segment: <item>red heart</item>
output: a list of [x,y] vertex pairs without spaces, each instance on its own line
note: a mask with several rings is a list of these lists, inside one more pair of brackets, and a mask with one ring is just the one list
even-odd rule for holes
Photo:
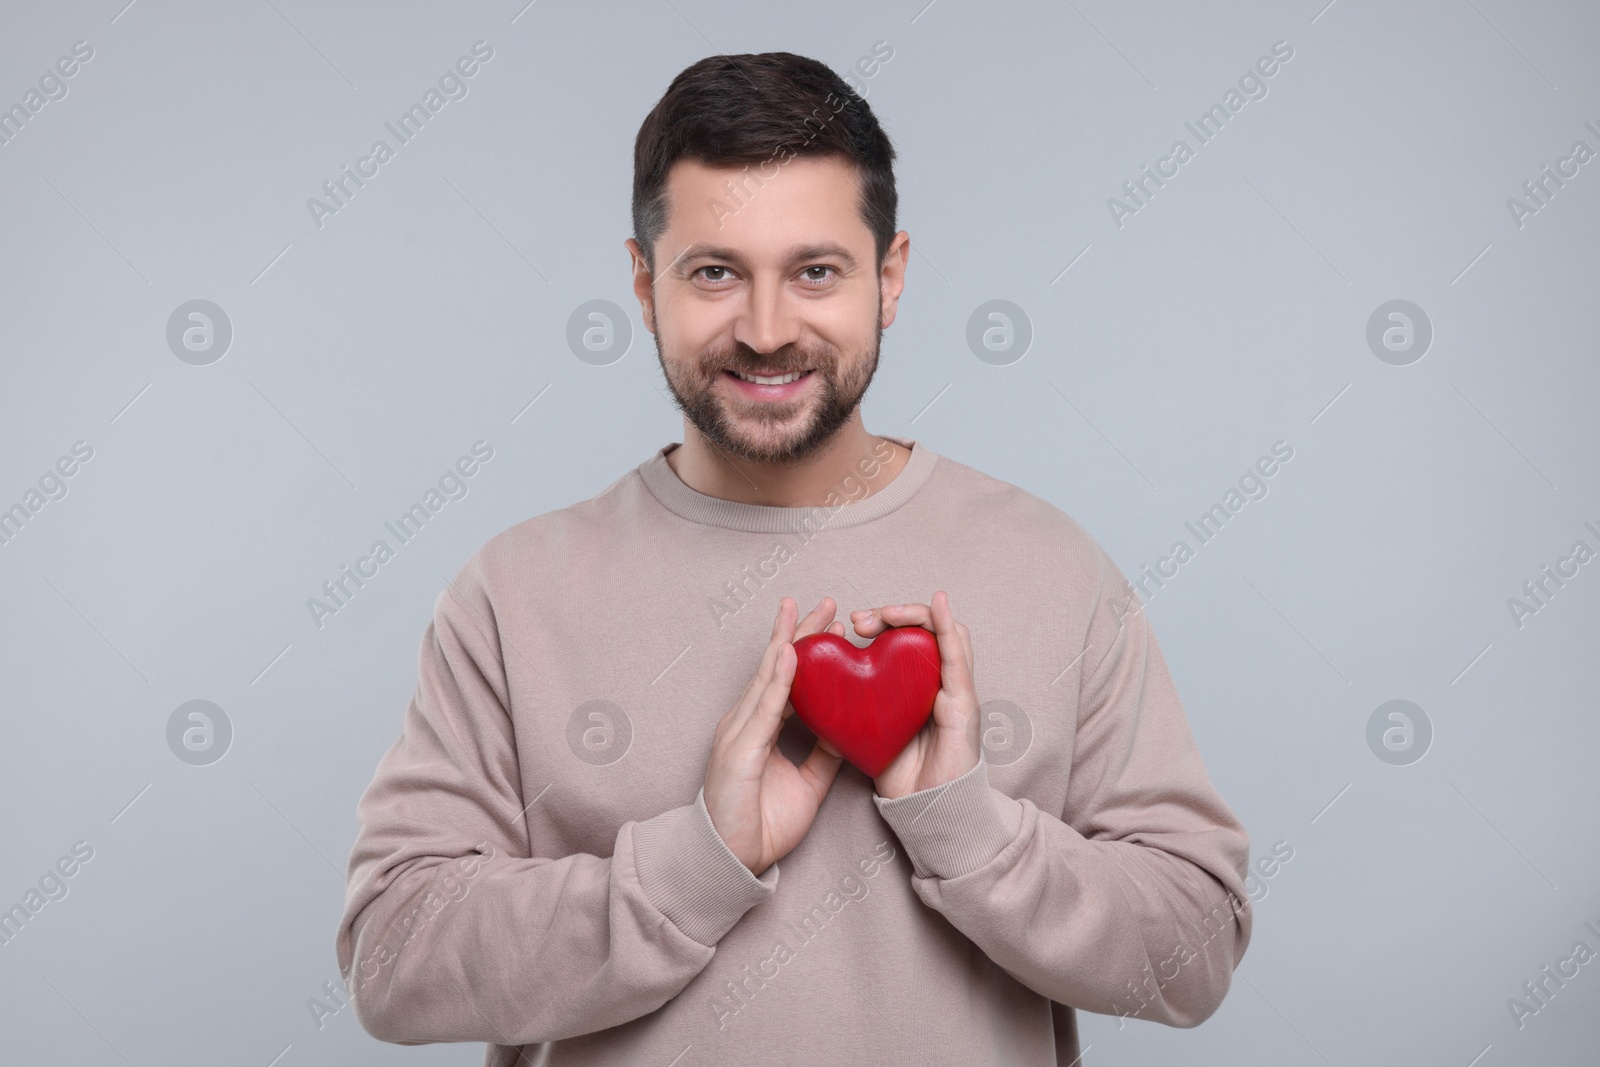
[[826,740],[848,761],[870,777],[877,778],[919,730],[930,716],[941,682],[939,650],[935,634],[921,626],[891,627],[862,649],[841,636],[826,632],[809,635],[794,642],[797,663],[789,697],[798,717],[820,738]]

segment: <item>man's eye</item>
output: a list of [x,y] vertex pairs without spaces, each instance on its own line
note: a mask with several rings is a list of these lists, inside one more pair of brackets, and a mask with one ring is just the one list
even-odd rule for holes
[[829,280],[831,276],[826,274],[821,277],[817,277],[811,273],[817,271],[837,273],[836,269],[829,265],[816,265],[804,269],[803,273],[806,277],[806,281],[819,282],[825,282]]
[[707,276],[702,272],[713,271],[726,273],[728,268],[720,266],[706,266],[699,269],[696,273],[701,275],[708,281],[715,282],[720,281],[725,279],[721,277],[713,277]]

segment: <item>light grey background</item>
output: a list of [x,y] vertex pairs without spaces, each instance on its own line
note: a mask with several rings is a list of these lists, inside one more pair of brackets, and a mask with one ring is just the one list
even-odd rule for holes
[[[0,953],[0,1007],[7,1061],[85,1064],[478,1064],[481,1045],[383,1046],[345,1009],[318,1023],[307,1002],[339,976],[332,948],[357,798],[401,724],[433,598],[472,549],[513,522],[588,497],[682,432],[627,282],[631,150],[639,122],[678,70],[709,53],[794,50],[846,71],[884,40],[894,57],[861,84],[897,146],[902,225],[913,237],[908,284],[865,410],[870,430],[903,435],[1045,497],[1082,522],[1135,580],[1280,439],[1294,456],[1148,604],[1210,771],[1263,854],[1282,840],[1295,856],[1266,881],[1252,944],[1222,1009],[1192,1032],[1080,1014],[1090,1064],[1589,1064],[1600,1054],[1600,961],[1588,965],[1519,1030],[1506,1002],[1600,926],[1600,729],[1595,708],[1600,562],[1589,562],[1519,628],[1507,601],[1600,525],[1594,303],[1600,160],[1588,164],[1519,228],[1506,202],[1581,139],[1600,151],[1596,8],[1570,2],[1022,3],[483,3],[8,3],[0,9],[0,104],[9,107],[81,39],[94,55],[0,152],[1,508],[11,508],[80,439],[94,454],[0,552],[5,742],[0,761],[0,908],[19,902],[78,840],[95,853]],[[495,457],[344,609],[317,628],[305,604],[480,439]],[[495,53],[426,127],[319,228],[306,204],[480,39]],[[1294,57],[1135,214],[1116,225],[1106,200],[1160,157],[1280,39]],[[578,359],[565,343],[570,313],[597,298],[620,304],[634,322],[631,350],[605,367]],[[1368,749],[1367,719],[1388,699],[1415,701],[1433,725],[1425,758],[1396,767]],[[1368,348],[1368,316],[1394,298],[1421,306],[1435,334],[1423,359],[1396,367]],[[192,767],[168,749],[168,718],[197,698],[221,706],[235,733],[221,761]],[[1000,367],[968,349],[968,316],[994,298],[1023,308],[1034,335],[1025,357]],[[234,329],[224,358],[196,367],[167,346],[168,317],[196,298],[219,304]]]

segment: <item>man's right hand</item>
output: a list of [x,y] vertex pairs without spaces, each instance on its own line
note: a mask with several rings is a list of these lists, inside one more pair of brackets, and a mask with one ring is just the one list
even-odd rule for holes
[[784,721],[793,710],[788,697],[797,661],[792,641],[827,629],[843,636],[843,624],[832,621],[837,606],[826,596],[796,628],[797,605],[791,597],[782,597],[774,630],[759,668],[741,697],[717,724],[704,782],[704,798],[713,826],[733,853],[757,876],[794,848],[808,831],[843,759],[820,739],[800,766],[792,763],[775,746]]

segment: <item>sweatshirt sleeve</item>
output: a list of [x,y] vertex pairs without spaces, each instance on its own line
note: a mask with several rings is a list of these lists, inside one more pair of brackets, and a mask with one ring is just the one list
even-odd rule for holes
[[758,879],[727,847],[711,822],[701,794],[691,803],[619,827],[610,858],[589,854],[551,855],[530,838],[525,812],[538,796],[523,796],[499,642],[484,637],[487,612],[457,594],[454,583],[438,597],[420,652],[419,682],[397,741],[386,751],[358,805],[360,828],[350,858],[346,900],[335,943],[338,962],[361,1025],[377,1039],[404,1045],[466,1040],[515,1045],[567,1038],[622,1024],[655,1010],[685,986],[713,957],[716,943],[751,907],[774,894],[779,872],[775,864]]
[[1252,919],[1244,884],[1249,842],[1242,826],[1211,785],[1164,660],[1136,592],[1101,549],[1099,590],[1084,646],[1075,750],[1063,813],[1044,812],[1028,799],[1014,799],[989,785],[987,760],[945,785],[874,803],[906,848],[915,892],[1021,983],[1055,1001],[1083,1010],[1141,1018],[1182,1027],[1199,1025],[1219,1007],[1249,940]]

